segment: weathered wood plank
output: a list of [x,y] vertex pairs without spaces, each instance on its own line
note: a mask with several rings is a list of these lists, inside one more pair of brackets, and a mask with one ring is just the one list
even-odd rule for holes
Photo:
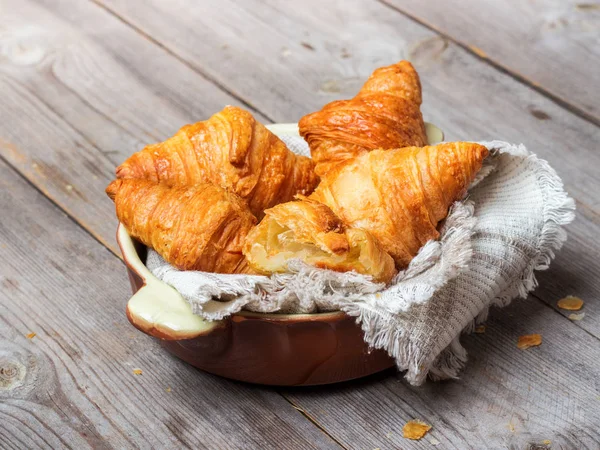
[[[131,328],[122,310],[129,294],[127,277],[122,262],[93,239],[4,164],[0,161],[0,306],[0,365],[2,372],[0,394],[1,447],[32,448],[182,448],[338,448],[336,444],[297,411],[280,395],[269,389],[232,382],[200,372],[168,355],[156,341]],[[142,368],[142,375],[134,375],[133,368]],[[30,331],[37,334],[30,340],[26,336]]]
[[455,0],[447,1],[442,4],[416,0],[381,0],[402,12],[431,27],[467,47],[483,58],[487,58],[535,86],[539,87],[589,115],[596,123],[600,123],[600,93],[597,88],[600,70],[600,3],[573,0],[556,2],[552,0],[488,2]]
[[[286,394],[344,445],[354,448],[432,448],[429,437],[441,442],[437,448],[450,449],[479,448],[494,449],[511,448],[595,449],[600,441],[600,394],[597,381],[600,376],[600,346],[597,340],[575,326],[566,324],[563,318],[545,305],[532,299],[516,301],[506,309],[492,311],[485,333],[466,336],[462,339],[469,353],[469,364],[458,381],[430,383],[418,388],[411,387],[392,373],[381,374],[364,380],[319,388],[286,390]],[[402,437],[402,426],[415,417],[434,426],[429,435],[419,442],[409,442]],[[541,333],[544,341],[540,347],[520,350],[515,346],[519,335]],[[544,440],[552,441],[549,447],[529,447],[530,443],[541,445]]]
[[[296,2],[288,3],[247,1],[236,5],[226,1],[218,3],[178,0],[168,3],[154,1],[149,2],[100,0],[105,5],[186,60],[199,71],[219,80],[276,121],[292,121],[334,99],[353,95],[374,68],[407,57],[414,62],[421,75],[424,91],[424,116],[446,130],[447,139],[502,139],[513,142],[522,142],[553,165],[564,179],[568,190],[579,200],[580,207],[591,211],[582,222],[578,221],[569,228],[575,238],[568,242],[564,253],[579,256],[576,265],[563,256],[541,280],[554,280],[553,287],[570,285],[575,292],[587,298],[589,314],[580,325],[600,336],[600,304],[597,299],[596,273],[600,273],[600,262],[587,251],[589,239],[600,233],[600,198],[595,194],[600,187],[594,167],[600,166],[600,152],[594,151],[600,138],[600,129],[568,112],[540,94],[491,67],[461,48],[381,4],[364,2]],[[550,304],[556,303],[558,291],[539,290],[540,297]],[[573,279],[588,280],[573,286]],[[568,264],[562,272],[557,264]],[[187,11],[184,18],[178,11]]]
[[1,0],[0,4],[2,29],[0,40],[0,154],[58,204],[87,228],[102,242],[115,250],[114,236],[116,223],[110,202],[105,197],[102,190],[114,176],[114,168],[134,151],[141,149],[145,144],[164,139],[187,123],[207,118],[227,104],[241,104],[239,102],[96,5],[85,2],[53,2],[44,7],[27,1]]
[[[558,167],[572,191],[589,208],[589,226],[572,225],[579,238],[570,240],[566,250],[579,261],[558,272],[557,285],[579,278],[588,293],[598,293],[594,275],[599,267],[587,250],[589,236],[597,235],[597,182],[592,170],[600,159],[594,150],[599,131],[456,47],[381,5],[352,3],[286,5],[255,3],[207,5],[178,1],[166,11],[161,3],[150,6],[127,2],[110,5],[141,28],[203,72],[277,121],[291,121],[328,101],[353,94],[373,68],[407,56],[415,61],[425,83],[425,115],[448,131],[448,138],[500,138],[525,142]],[[11,104],[0,103],[2,117],[10,119],[0,125],[1,135],[9,144],[0,144],[1,154],[96,235],[112,241],[112,208],[101,192],[106,181],[93,181],[93,167],[110,177],[114,164],[143,143],[167,136],[185,122],[208,116],[227,102],[211,96],[225,96],[207,82],[189,92],[177,81],[203,80],[176,59],[156,48],[90,3],[64,4],[47,0],[46,10],[26,2],[8,10],[20,25],[27,23],[42,30],[39,45],[45,50],[43,61],[65,60],[61,79],[48,78],[44,63],[30,65],[15,57],[19,44],[27,49],[29,41],[19,34],[1,47],[0,69],[5,85],[0,92]],[[328,429],[346,445],[390,448],[376,436],[387,424],[402,425],[397,419],[387,421],[374,406],[367,415],[358,409],[373,398],[382,405],[399,404],[403,394],[417,407],[404,405],[407,417],[430,410],[439,396],[452,400],[458,391],[486,396],[494,383],[480,380],[500,356],[489,357],[483,367],[472,359],[465,382],[434,385],[409,393],[390,388],[387,381],[376,383],[373,396],[365,400],[365,390],[346,394],[348,405],[337,401],[336,407],[347,407],[348,414],[335,420],[317,414],[333,397],[328,389],[311,391],[293,400]],[[137,359],[164,371],[183,373],[186,385],[215,390],[225,381],[195,372],[159,352]],[[169,407],[172,400],[160,391],[170,378],[161,376],[135,393],[141,397],[158,390],[159,400]],[[529,373],[508,363],[502,366],[503,384],[520,383]],[[579,337],[580,331],[556,314],[552,323],[556,331]],[[92,70],[82,70],[80,58],[67,58],[74,49],[87,49],[91,42],[93,52],[84,52]],[[59,168],[43,176],[35,175],[34,158]],[[212,98],[203,117],[186,118],[206,96]],[[517,411],[529,411],[523,389],[513,389]],[[184,417],[194,430],[181,433],[197,444],[194,415],[187,411]],[[479,411],[462,403],[458,409],[470,418],[467,425],[472,427]],[[134,341],[145,338],[129,328],[119,313],[121,337],[130,333]],[[576,392],[589,392],[590,380],[577,375]],[[117,81],[94,66],[118,66]],[[159,94],[175,87],[181,91],[175,103]],[[557,432],[570,433],[569,421],[555,421]],[[440,420],[455,422],[451,402]],[[581,326],[597,327],[597,315],[584,318]],[[146,104],[144,120],[140,122],[136,103]],[[122,98],[132,91],[138,94],[120,109]],[[543,408],[540,419],[555,420],[552,411]],[[93,201],[81,202],[73,191],[82,192]],[[461,433],[478,445],[477,432]],[[460,436],[448,431],[450,443],[460,443]],[[355,433],[365,427],[364,439],[353,441]],[[116,387],[102,405],[121,394]],[[60,175],[66,175],[65,192],[60,191]],[[83,147],[74,157],[72,150],[81,139]],[[513,397],[508,394],[497,401],[502,406]],[[554,303],[555,291],[550,291],[547,301]],[[145,375],[126,381],[145,382]],[[546,277],[555,277],[556,263]],[[563,354],[565,363],[579,364]],[[178,420],[168,426],[177,433]],[[117,113],[121,115],[115,123],[108,119]],[[123,384],[124,373],[113,378]],[[589,404],[579,401],[573,404],[588,408]],[[25,433],[14,432],[27,443]],[[17,335],[28,332],[26,323]],[[23,60],[35,60],[35,52]],[[238,428],[230,432],[240,434],[246,432]],[[149,72],[145,63],[156,64]],[[200,406],[191,412],[203,414]],[[312,404],[304,404],[312,393]],[[404,449],[407,441],[397,440]]]

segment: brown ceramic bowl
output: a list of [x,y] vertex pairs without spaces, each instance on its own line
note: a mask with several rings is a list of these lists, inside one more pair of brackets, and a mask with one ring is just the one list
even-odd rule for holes
[[[221,321],[208,322],[193,314],[189,305],[176,290],[154,277],[145,266],[146,248],[128,235],[124,227],[120,225],[117,232],[117,240],[123,255],[134,295],[127,304],[127,317],[134,326],[145,333],[161,340],[163,347],[191,365],[208,372],[236,380],[261,384],[291,386],[334,383],[366,376],[393,366],[394,362],[383,350],[370,350],[364,341],[361,329],[354,319],[341,312],[310,314],[263,314],[241,312]],[[278,135],[297,134],[296,124],[280,124],[269,127]],[[441,131],[428,124],[428,135],[431,143],[442,141]]]

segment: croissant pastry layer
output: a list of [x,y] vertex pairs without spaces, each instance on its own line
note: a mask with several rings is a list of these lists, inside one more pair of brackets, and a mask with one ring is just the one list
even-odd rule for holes
[[316,171],[321,177],[338,164],[374,149],[390,149],[411,146],[422,146],[427,144],[425,127],[420,110],[420,105],[422,100],[420,80],[416,71],[408,61],[402,61],[396,64],[375,70],[354,99],[330,102],[319,111],[303,117],[299,123],[300,133],[309,144],[312,157],[317,164]]
[[242,253],[242,246],[249,231],[256,224],[256,219],[242,200],[221,188],[207,183],[201,183],[190,186],[169,187],[163,184],[141,179],[119,179],[112,182],[106,189],[107,194],[115,201],[116,213],[119,220],[125,227],[130,235],[155,250],[169,263],[182,270],[195,270],[222,273],[252,273]]
[[253,214],[260,218],[264,210],[277,204],[290,200],[297,194],[309,194],[317,186],[318,178],[314,172],[314,162],[309,158],[295,154],[289,150],[283,142],[256,120],[249,112],[237,107],[228,106],[208,120],[185,126],[174,136],[161,143],[150,145],[133,155],[116,169],[117,178],[140,178],[172,185],[191,185],[210,182],[237,194],[247,202]]
[[377,281],[388,283],[395,273],[394,263],[392,259],[382,248],[378,241],[369,233],[363,230],[345,227],[327,206],[308,199],[280,204],[266,211],[266,217],[249,233],[244,248],[244,252],[250,264],[257,270],[265,274],[288,271],[287,264],[290,259],[299,259],[313,266],[338,271],[354,271],[371,276]]
[[437,229],[438,223],[445,218],[452,203],[461,198],[479,170],[488,152],[487,148],[476,143],[456,142],[424,147],[413,147],[391,150],[376,150],[362,155],[327,174],[310,198],[325,204],[348,226],[366,230],[379,240],[385,250],[394,258],[397,268],[405,268],[426,241],[440,237]]

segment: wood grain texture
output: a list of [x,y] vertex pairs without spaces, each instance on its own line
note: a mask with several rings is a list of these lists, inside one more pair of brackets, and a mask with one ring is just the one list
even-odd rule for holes
[[[223,2],[98,0],[118,18],[91,2],[0,0],[0,155],[99,240],[115,251],[113,211],[102,191],[118,162],[147,143],[167,138],[183,124],[208,117],[227,103],[253,105],[262,120],[292,121],[332,100],[352,96],[375,67],[406,58],[413,60],[424,82],[424,117],[445,129],[448,139],[501,139],[523,143],[555,166],[578,201],[578,220],[569,227],[570,239],[549,272],[538,275],[541,285],[535,295],[552,306],[566,293],[586,299],[584,321],[573,323],[532,298],[495,313],[486,334],[464,338],[471,357],[461,381],[410,388],[392,372],[363,381],[318,389],[286,391],[286,396],[308,417],[348,448],[430,448],[429,438],[415,444],[399,437],[405,420],[417,417],[432,422],[440,448],[523,448],[530,443],[553,439],[553,448],[593,448],[598,439],[598,341],[600,322],[598,243],[600,208],[598,175],[600,130],[459,47],[384,5],[374,2]],[[0,215],[0,303],[2,309],[0,360],[9,364],[11,392],[0,391],[0,441],[15,448],[60,447],[67,441],[75,447],[144,447],[269,448],[339,447],[272,390],[233,383],[195,371],[166,354],[156,344],[130,327],[121,310],[129,293],[124,272],[117,260],[3,165],[0,199],[11,208],[9,218]],[[517,335],[541,331],[545,340],[541,347],[519,353],[515,347]],[[39,334],[30,341],[23,336],[32,330]],[[130,372],[137,366],[144,371],[139,377]]]
[[[336,444],[273,390],[232,382],[200,372],[168,355],[155,341],[132,328],[125,317],[123,304],[130,294],[125,270],[120,260],[93,239],[4,164],[0,162],[0,211],[11,211],[0,220],[0,306],[0,367],[3,385],[0,389],[0,447],[11,445],[16,448],[183,448],[338,448]],[[141,375],[133,374],[135,367],[143,370]],[[31,331],[37,335],[30,339],[26,337]]]
[[[294,2],[260,1],[200,3],[189,0],[177,0],[167,4],[154,0],[121,2],[113,0],[99,0],[121,17],[152,37],[211,78],[218,78],[227,89],[238,94],[275,121],[292,121],[332,100],[353,96],[374,68],[406,58],[413,62],[420,74],[424,92],[424,118],[442,127],[448,140],[479,140],[500,139],[512,142],[522,142],[541,157],[547,159],[563,178],[567,189],[587,212],[569,228],[573,237],[564,248],[567,255],[580,255],[576,264],[570,264],[564,256],[560,261],[569,269],[562,271],[554,264],[548,274],[540,275],[540,280],[553,280],[552,287],[560,286],[559,291],[540,290],[538,295],[553,306],[568,285],[575,295],[586,297],[589,314],[579,325],[600,336],[600,303],[597,299],[597,275],[600,271],[600,261],[589,252],[589,237],[600,234],[600,198],[596,195],[598,183],[595,167],[600,166],[600,153],[595,150],[600,139],[600,129],[567,111],[543,96],[490,66],[468,52],[382,4],[369,2]],[[183,19],[178,11],[187,11]]]
[[[543,440],[551,440],[551,446],[538,448],[567,449],[596,449],[600,438],[600,391],[598,387],[600,346],[597,340],[572,324],[566,324],[563,318],[547,306],[532,299],[516,301],[504,310],[493,310],[484,334],[473,334],[462,338],[469,353],[469,362],[459,380],[427,384],[418,388],[410,386],[391,371],[362,380],[329,387],[285,390],[286,394],[346,447],[358,448],[404,449],[408,448],[431,449],[430,437],[440,442],[437,448],[462,450],[468,448],[503,449],[527,449],[532,444],[542,445]],[[433,426],[430,433],[419,442],[408,442],[402,436],[402,426],[415,417]],[[540,347],[521,350],[516,346],[519,335],[542,333],[543,342]]]
[[[116,251],[114,236],[116,223],[112,205],[103,192],[105,187],[114,176],[114,169],[133,152],[141,149],[144,145],[162,140],[173,134],[184,124],[207,118],[227,104],[242,104],[94,4],[85,2],[56,2],[38,3],[0,0],[2,32],[0,36],[0,154],[102,242]],[[258,120],[267,120],[258,113]]]
[[390,5],[467,47],[480,56],[490,60],[531,84],[547,91],[590,116],[596,123],[600,123],[600,92],[590,86],[598,83],[600,70],[600,3],[577,0],[559,1],[553,0],[486,2],[474,0],[451,0],[443,3],[414,0],[382,0]]

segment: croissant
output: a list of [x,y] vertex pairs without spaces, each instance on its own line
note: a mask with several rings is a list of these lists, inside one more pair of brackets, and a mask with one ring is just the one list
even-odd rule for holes
[[256,219],[242,200],[221,188],[207,183],[201,183],[191,186],[169,187],[165,185],[142,179],[116,179],[106,188],[106,192],[115,202],[117,216],[130,235],[156,250],[167,262],[182,270],[195,270],[224,273],[252,273],[242,253],[242,247],[249,230],[256,224]]
[[299,259],[313,266],[338,271],[354,271],[372,276],[374,280],[388,283],[395,273],[394,263],[391,257],[384,251],[379,243],[369,232],[359,229],[345,227],[327,206],[309,199],[284,203],[265,211],[266,217],[249,233],[244,246],[244,254],[253,268],[265,274],[287,271],[287,261],[291,259]]
[[450,205],[463,196],[488,153],[486,147],[474,143],[456,142],[418,148],[414,147],[391,150],[376,150],[362,155],[327,174],[310,198],[328,205],[331,209],[346,225],[367,230],[380,241],[384,249],[394,258],[397,268],[404,268],[428,240],[438,238],[437,223],[446,217]]
[[304,156],[297,155],[290,151],[283,142],[268,130],[248,112],[237,107],[228,106],[208,120],[185,126],[171,138],[161,143],[150,145],[130,157],[116,169],[117,178],[141,178],[173,185],[190,185],[206,182],[210,182],[235,193],[246,200],[253,214],[261,218],[265,209],[292,199],[297,194],[309,194],[317,186],[318,178],[314,172],[314,162]]
[[420,80],[416,71],[408,61],[401,61],[396,64],[375,70],[357,95],[353,99],[330,102],[319,111],[305,116],[299,121],[299,130],[302,137],[308,142],[312,157],[316,163],[316,173],[322,177],[337,164],[374,149],[389,149],[412,146],[422,146],[428,144],[420,106],[422,101]]

